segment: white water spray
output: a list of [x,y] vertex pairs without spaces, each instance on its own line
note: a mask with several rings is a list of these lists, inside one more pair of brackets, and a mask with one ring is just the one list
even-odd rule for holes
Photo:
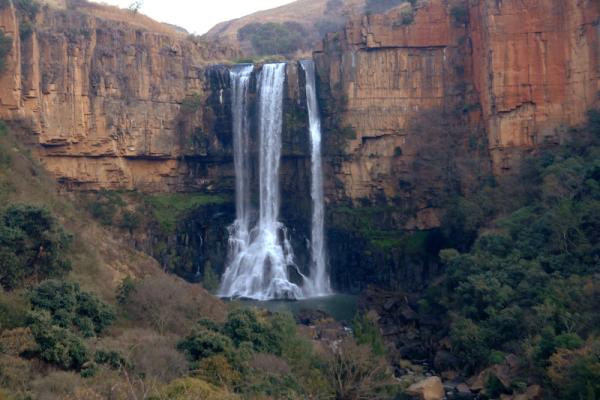
[[306,282],[304,289],[305,294],[311,297],[328,295],[332,293],[329,277],[326,270],[326,259],[324,227],[324,202],[323,179],[321,149],[321,123],[316,92],[315,66],[313,60],[302,60],[301,65],[305,72],[306,80],[306,92],[309,120],[311,147],[311,194],[313,210],[312,217],[311,242],[311,262],[310,275]]
[[255,227],[249,231],[249,178],[247,173],[249,166],[247,108],[245,101],[251,68],[234,69],[231,73],[233,92],[232,108],[234,124],[234,151],[236,175],[236,208],[237,218],[231,229],[230,242],[230,260],[223,277],[219,294],[224,297],[237,297],[264,300],[279,298],[303,298],[302,288],[290,281],[288,268],[295,268],[292,248],[287,238],[285,227],[278,221],[279,207],[279,171],[281,148],[283,91],[285,77],[285,63],[264,65],[259,78],[259,135],[260,139],[259,156],[259,218]]

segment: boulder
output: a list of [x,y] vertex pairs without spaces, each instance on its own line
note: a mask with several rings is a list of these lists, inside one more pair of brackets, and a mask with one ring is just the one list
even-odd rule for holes
[[468,399],[472,398],[473,394],[467,384],[463,383],[457,384],[456,391],[459,399]]
[[410,386],[409,387],[406,392],[408,395],[413,396],[421,400],[442,400],[445,396],[444,388],[441,379],[435,376],[434,377],[430,377],[416,383]]

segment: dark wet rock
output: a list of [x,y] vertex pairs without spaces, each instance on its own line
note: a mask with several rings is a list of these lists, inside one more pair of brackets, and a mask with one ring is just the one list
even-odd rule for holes
[[314,325],[326,321],[330,321],[334,319],[327,313],[325,311],[313,309],[301,309],[296,317],[296,318],[299,323],[303,325]]
[[458,368],[459,362],[456,356],[447,351],[443,350],[438,350],[435,355],[434,360],[434,366],[437,370],[442,371]]

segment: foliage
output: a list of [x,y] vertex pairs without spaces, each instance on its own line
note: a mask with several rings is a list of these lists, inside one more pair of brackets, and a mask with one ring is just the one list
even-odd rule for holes
[[71,266],[65,255],[70,246],[71,238],[63,229],[53,215],[45,208],[24,204],[17,204],[11,206],[0,214],[0,259],[2,267],[0,274],[0,283],[5,289],[10,290],[17,288],[30,281],[37,282],[46,278],[62,276],[70,270]]
[[447,236],[456,238],[453,244],[459,251],[449,248],[439,254],[447,269],[443,287],[433,286],[429,291],[437,293],[437,307],[450,315],[452,349],[467,371],[473,372],[498,361],[498,354],[509,353],[520,354],[533,375],[545,375],[554,382],[561,398],[586,398],[597,395],[597,345],[595,340],[600,322],[597,312],[600,302],[598,275],[600,271],[600,179],[598,159],[600,141],[597,114],[591,111],[588,127],[574,131],[562,147],[543,149],[524,162],[520,175],[484,188],[470,200],[458,197],[448,210],[444,223]]
[[204,266],[202,282],[203,287],[208,291],[213,292],[217,290],[219,286],[219,279],[216,273],[213,270],[209,260],[207,261]]
[[176,194],[163,194],[150,196],[147,200],[155,217],[163,229],[168,232],[174,231],[178,217],[183,213],[195,207],[211,204],[223,204],[228,200],[221,196],[190,193],[178,193]]
[[164,387],[161,391],[159,398],[178,400],[194,400],[198,399],[209,400],[232,400],[238,398],[224,389],[220,389],[202,380],[195,378],[183,378],[174,381]]
[[125,210],[121,216],[121,220],[119,224],[120,228],[128,231],[131,233],[140,227],[142,218],[139,213],[135,211]]
[[34,310],[45,311],[49,313],[52,323],[63,328],[74,330],[86,337],[98,335],[115,320],[115,315],[113,309],[92,294],[82,291],[77,283],[64,282],[53,280],[49,280],[42,283],[31,292],[31,303]]
[[326,370],[334,386],[337,399],[395,399],[396,386],[392,375],[387,364],[383,359],[375,357],[366,346],[359,346],[352,339],[348,338],[339,343],[341,344],[328,355]]
[[128,302],[131,296],[136,290],[135,281],[129,276],[125,277],[118,287],[116,295],[117,301],[120,305],[124,305]]
[[49,312],[46,311],[30,312],[28,324],[38,347],[35,352],[40,359],[65,369],[80,369],[89,358],[88,352],[81,339],[70,330],[55,324],[52,317]]
[[468,11],[465,5],[456,5],[451,8],[450,13],[451,17],[452,17],[455,24],[459,26],[467,23],[469,18]]
[[368,315],[362,314],[357,314],[354,319],[353,324],[353,330],[356,340],[359,345],[369,345],[375,355],[382,356],[385,350],[382,337],[376,322],[371,319]]
[[126,283],[125,290],[121,290],[121,305],[128,319],[141,326],[151,328],[162,334],[170,333],[187,334],[193,325],[193,323],[201,318],[210,318],[216,320],[222,317],[225,313],[224,306],[216,299],[210,296],[198,285],[190,284],[174,276],[149,276],[139,281]]
[[279,54],[289,56],[297,51],[307,46],[306,38],[308,37],[308,33],[302,25],[296,22],[289,21],[282,23],[275,23],[271,22],[265,23],[250,23],[241,28],[238,32],[238,38],[241,40],[246,40],[250,42],[258,55],[268,55]]
[[7,66],[7,58],[11,50],[12,50],[13,40],[11,37],[3,32],[0,32],[0,73],[4,72]]
[[600,397],[600,341],[593,339],[586,346],[580,349],[561,349],[554,353],[550,359],[550,365],[548,372],[551,381],[559,395],[559,399],[596,399]]
[[190,96],[187,96],[182,103],[181,108],[182,112],[186,114],[191,114],[197,112],[200,108],[202,104],[202,98],[199,93],[195,93]]
[[94,195],[95,199],[88,204],[88,209],[92,216],[103,224],[106,225],[112,225],[116,214],[119,208],[126,205],[118,192],[102,189]]

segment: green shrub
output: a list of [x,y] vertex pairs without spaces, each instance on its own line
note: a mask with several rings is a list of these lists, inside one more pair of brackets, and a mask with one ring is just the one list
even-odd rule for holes
[[228,337],[218,332],[200,326],[195,328],[187,338],[178,344],[178,349],[184,352],[190,361],[197,361],[217,355],[223,355],[230,358],[234,350],[233,341]]
[[4,72],[7,67],[7,58],[11,50],[12,50],[13,40],[10,36],[0,31],[0,73]]
[[49,280],[44,282],[31,292],[31,303],[34,310],[40,310],[48,312],[51,317],[53,323],[61,327],[75,330],[87,337],[100,334],[104,329],[114,321],[115,315],[111,307],[100,300],[94,295],[81,291],[77,283],[62,282],[54,280]]
[[31,205],[19,204],[10,207],[0,215],[0,259],[4,268],[0,274],[0,283],[5,289],[12,290],[29,281],[36,282],[51,277],[61,277],[70,270],[71,265],[65,254],[70,246],[71,238],[58,223],[55,218],[47,209]]
[[271,22],[265,23],[250,23],[241,28],[238,32],[238,38],[241,40],[246,40],[250,42],[258,55],[273,55],[277,54],[286,55],[291,55],[295,52],[306,47],[308,43],[307,42],[308,33],[304,27],[298,23],[289,21],[280,24]]
[[88,352],[85,346],[79,337],[69,330],[54,324],[50,313],[46,311],[30,312],[28,324],[38,347],[34,352],[41,360],[58,366],[65,369],[80,369],[89,358]]
[[202,284],[205,289],[211,292],[213,292],[218,289],[219,285],[219,279],[212,268],[210,261],[207,261],[204,266],[203,276],[202,280]]
[[141,218],[140,214],[134,211],[126,210],[121,214],[121,220],[119,224],[120,228],[128,231],[131,233],[141,226]]
[[469,18],[468,11],[465,5],[457,5],[457,6],[453,6],[450,11],[450,14],[453,19],[455,25],[463,25],[467,23]]
[[128,276],[128,277],[124,278],[118,287],[116,295],[117,301],[120,305],[126,304],[129,300],[131,295],[135,292],[136,288],[135,282],[132,278]]
[[354,335],[356,340],[359,345],[366,345],[370,346],[374,354],[380,356],[384,355],[385,351],[383,340],[376,322],[371,319],[366,315],[361,314],[357,314],[354,319],[353,326]]

